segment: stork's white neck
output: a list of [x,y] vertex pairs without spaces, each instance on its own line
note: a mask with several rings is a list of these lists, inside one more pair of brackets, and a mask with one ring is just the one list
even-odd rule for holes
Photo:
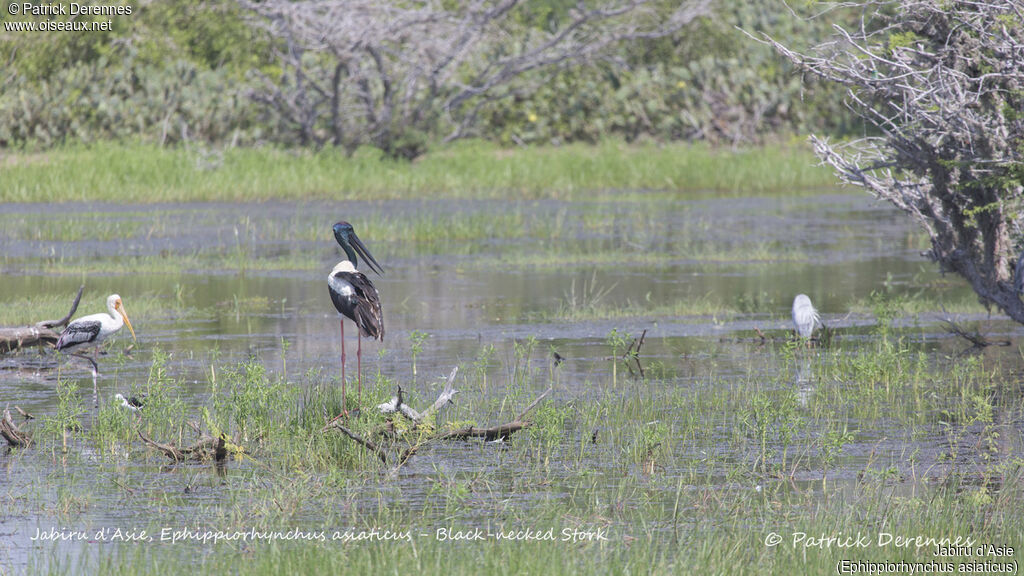
[[107,306],[109,315],[116,320],[121,320],[121,317],[116,308],[116,305],[119,299],[119,295],[110,295],[107,300]]
[[357,272],[356,268],[353,265],[349,260],[345,260],[338,263],[333,269],[331,273],[332,275],[336,274],[340,272],[353,273]]

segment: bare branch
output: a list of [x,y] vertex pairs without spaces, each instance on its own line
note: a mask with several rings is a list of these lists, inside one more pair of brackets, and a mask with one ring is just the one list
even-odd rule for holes
[[387,463],[387,453],[375,443],[358,435],[346,427],[339,421],[336,420],[325,426],[324,430],[335,429],[339,430],[351,439],[376,455],[386,466]]
[[453,396],[459,392],[453,388],[454,380],[458,372],[458,368],[456,365],[451,372],[441,393],[432,405],[421,414],[403,402],[403,392],[400,386],[396,394],[389,402],[378,405],[378,408],[382,414],[386,414],[398,412],[414,423],[419,424],[432,414],[452,402]]

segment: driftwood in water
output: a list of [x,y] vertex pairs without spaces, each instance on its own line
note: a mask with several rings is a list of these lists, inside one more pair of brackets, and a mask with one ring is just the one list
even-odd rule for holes
[[552,392],[550,387],[532,402],[511,422],[487,428],[468,427],[441,433],[429,438],[409,447],[403,451],[396,466],[390,471],[389,476],[393,477],[406,462],[422,448],[434,442],[444,440],[468,440],[472,438],[482,438],[486,441],[501,441],[508,440],[513,433],[526,428],[533,424],[528,418],[528,414],[544,399]]
[[27,446],[31,443],[31,439],[25,432],[21,431],[17,425],[13,421],[9,409],[5,408],[2,419],[0,419],[0,435],[2,435],[10,447],[14,448]]
[[[473,438],[482,438],[486,440],[507,440],[513,433],[530,426],[529,414],[553,391],[549,388],[527,406],[513,421],[487,428],[469,427],[439,432],[425,438],[421,437],[417,443],[408,447],[399,454],[393,474],[412,456],[425,446],[434,442],[446,440],[467,440]],[[452,402],[453,397],[459,392],[452,387],[457,373],[457,368],[452,370],[441,393],[432,405],[422,412],[418,412],[410,406],[404,403],[403,390],[399,387],[395,395],[389,402],[379,405],[378,409],[384,414],[398,414],[413,423],[414,428],[418,427],[430,416]],[[324,425],[323,433],[335,428],[372,453],[386,465],[390,459],[384,446],[366,438],[346,427],[338,417]],[[389,422],[376,435],[391,439],[395,437],[393,423]]]
[[149,438],[139,429],[138,435],[145,444],[160,451],[166,456],[176,462],[181,462],[186,460],[201,461],[212,460],[219,463],[224,461],[227,457],[226,436],[223,432],[216,438],[204,432],[193,422],[188,422],[189,426],[195,430],[199,436],[198,440],[190,447],[179,448],[172,444],[159,443]]
[[513,433],[528,427],[533,423],[528,418],[529,413],[544,399],[549,395],[552,389],[548,388],[520,413],[513,421],[487,428],[467,427],[462,429],[452,430],[441,434],[436,438],[440,440],[457,439],[462,440],[479,437],[489,441],[502,439],[507,440]]
[[18,350],[24,347],[39,346],[56,343],[61,334],[53,328],[66,325],[77,310],[84,288],[84,284],[79,290],[67,315],[59,320],[51,320],[41,321],[29,326],[0,328],[0,353]]

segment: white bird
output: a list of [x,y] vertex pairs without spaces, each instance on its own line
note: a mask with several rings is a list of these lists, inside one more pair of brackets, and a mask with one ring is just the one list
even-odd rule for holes
[[135,341],[135,334],[132,326],[127,316],[120,295],[112,294],[107,299],[108,313],[101,313],[85,316],[70,322],[60,335],[56,344],[56,350],[90,361],[94,386],[94,401],[96,398],[98,370],[98,366],[95,360],[84,354],[75,353],[79,350],[95,347],[98,356],[99,346],[111,335],[120,330],[122,326],[127,325]]
[[56,344],[56,349],[68,353],[93,346],[97,347],[111,335],[120,330],[124,325],[128,326],[134,341],[135,333],[124,309],[121,297],[115,293],[107,298],[108,313],[101,313],[85,316],[70,322],[61,334]]
[[115,399],[118,400],[123,408],[126,408],[134,412],[140,410],[143,406],[143,402],[134,396],[127,399],[121,394],[119,393],[115,395]]
[[799,337],[807,339],[811,338],[815,328],[821,325],[820,318],[809,297],[803,294],[798,294],[794,300],[792,310],[792,318],[795,329]]

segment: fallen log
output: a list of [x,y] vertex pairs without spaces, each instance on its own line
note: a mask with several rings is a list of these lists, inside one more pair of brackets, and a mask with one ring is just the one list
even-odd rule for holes
[[528,427],[532,425],[532,421],[527,419],[528,414],[545,398],[551,393],[552,389],[548,388],[520,413],[513,421],[487,428],[479,428],[471,426],[465,428],[453,430],[441,434],[435,439],[440,440],[462,440],[479,437],[489,441],[500,440],[508,440],[513,433]]
[[224,433],[215,438],[203,432],[194,423],[188,422],[190,426],[199,433],[200,437],[192,446],[180,448],[172,444],[166,444],[155,441],[147,437],[141,430],[137,431],[140,438],[146,445],[156,449],[175,462],[182,462],[187,460],[200,461],[214,460],[216,462],[223,462],[227,457],[226,438]]
[[8,408],[5,408],[2,419],[0,419],[0,433],[7,442],[11,448],[26,447],[31,443],[31,438],[14,423]]
[[10,327],[0,328],[0,353],[15,351],[25,347],[51,345],[56,343],[60,335],[54,328],[60,326],[65,326],[77,310],[84,288],[84,284],[79,290],[67,315],[59,320],[47,320],[35,323],[34,325],[22,327]]
[[530,424],[518,421],[514,421],[508,423],[487,428],[477,428],[472,426],[447,432],[439,436],[437,440],[463,440],[471,438],[480,437],[488,441],[500,440],[507,440],[511,434],[520,430]]
[[527,419],[530,412],[545,398],[553,391],[550,387],[532,402],[511,422],[488,428],[469,427],[450,431],[436,435],[411,446],[402,452],[397,463],[388,474],[388,478],[394,478],[402,467],[422,448],[428,445],[441,440],[465,440],[477,437],[483,437],[486,441],[503,440],[508,440],[514,432],[524,429],[532,425],[532,421]]

